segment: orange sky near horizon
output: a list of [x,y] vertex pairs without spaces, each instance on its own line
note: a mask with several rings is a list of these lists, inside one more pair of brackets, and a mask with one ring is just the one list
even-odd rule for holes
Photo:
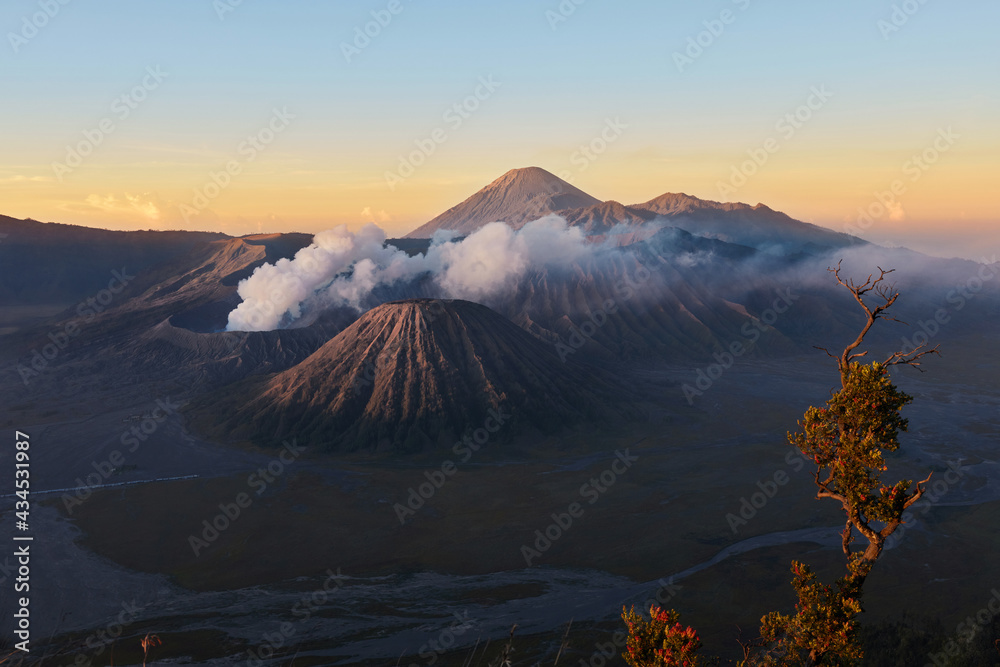
[[[638,204],[670,191],[707,199],[765,204],[800,220],[933,254],[972,257],[1000,251],[1000,124],[1000,91],[993,83],[1000,56],[994,33],[1000,14],[998,2],[924,3],[900,26],[888,24],[892,0],[778,4],[723,0],[732,20],[711,34],[721,9],[700,3],[585,3],[559,21],[538,2],[412,4],[356,53],[343,48],[386,2],[380,0],[350,3],[246,3],[220,16],[203,0],[140,4],[109,0],[85,7],[74,4],[5,54],[4,104],[0,106],[0,211],[2,215],[115,229],[194,229],[239,235],[267,231],[314,233],[340,224],[378,223],[392,236],[405,234],[468,197],[510,169],[538,165],[600,199]],[[0,25],[19,26],[38,9],[34,0],[12,0],[0,7]],[[414,173],[390,186],[385,175],[409,160]],[[871,223],[858,227],[859,209],[872,212]]]
[[[966,151],[957,143],[924,170],[911,160],[922,151],[894,151],[868,157],[811,153],[807,148],[774,153],[765,168],[751,174],[753,163],[725,154],[651,155],[652,150],[626,146],[613,155],[610,151],[581,171],[567,160],[550,159],[556,148],[503,165],[496,158],[462,168],[458,163],[429,165],[390,190],[382,173],[373,169],[345,174],[275,153],[242,172],[213,199],[198,200],[198,193],[214,195],[210,173],[221,174],[225,171],[205,161],[203,186],[184,189],[188,174],[158,164],[107,166],[85,170],[60,184],[50,171],[21,168],[19,174],[0,176],[1,215],[119,230],[172,229],[220,231],[234,236],[265,231],[314,233],[343,223],[353,228],[374,221],[391,236],[402,235],[466,198],[510,168],[536,165],[567,177],[576,186],[602,200],[613,199],[627,204],[644,202],[666,192],[682,192],[705,199],[762,203],[796,218],[878,242],[909,247],[926,252],[969,256],[981,246],[981,239],[997,232],[997,186],[994,172],[986,165],[988,150]],[[869,211],[871,222],[860,217],[860,208]],[[149,182],[161,184],[155,191],[145,189]],[[562,149],[570,156],[576,149],[572,146]],[[889,207],[879,205],[879,192]]]

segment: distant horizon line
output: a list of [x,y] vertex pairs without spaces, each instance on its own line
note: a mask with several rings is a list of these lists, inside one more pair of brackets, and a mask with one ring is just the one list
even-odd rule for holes
[[[0,213],[0,217],[18,221],[74,227],[104,232],[128,234],[135,233],[151,233],[155,234],[184,233],[217,235],[229,239],[243,239],[257,237],[289,235],[298,235],[314,237],[321,232],[287,231],[261,231],[236,235],[216,230],[187,229],[179,228],[161,229],[147,228],[125,229],[112,229],[77,223],[67,223],[55,221],[44,221],[31,218],[18,218]],[[985,255],[979,259],[954,255],[932,255],[901,244],[888,244],[872,241],[816,223],[808,222],[792,218],[798,222],[818,226],[830,231],[847,235],[869,244],[889,249],[905,250],[930,257],[942,259],[957,259],[987,265],[998,262],[992,262]],[[386,242],[429,240],[433,237],[408,238],[404,235],[391,236],[387,233]],[[372,224],[386,231],[374,221],[356,223],[360,226]],[[0,233],[0,244],[8,235]],[[350,224],[340,223],[326,229]],[[547,215],[558,215],[558,211]],[[682,193],[663,193],[667,194],[684,194]],[[676,226],[670,226],[679,229],[684,229]],[[504,221],[495,221],[508,224]],[[691,197],[704,201],[697,197]],[[693,232],[687,232],[697,236]]]

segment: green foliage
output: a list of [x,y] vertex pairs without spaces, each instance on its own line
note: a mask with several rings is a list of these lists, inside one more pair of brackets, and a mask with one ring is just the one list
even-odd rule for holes
[[[863,653],[857,638],[863,583],[879,555],[885,538],[901,523],[904,509],[913,496],[907,492],[912,482],[904,480],[889,487],[881,482],[882,475],[887,469],[884,453],[899,450],[899,432],[905,432],[908,424],[899,411],[913,399],[892,385],[885,365],[878,363],[866,365],[855,362],[843,369],[841,389],[833,393],[825,408],[810,407],[800,422],[801,431],[788,434],[789,442],[816,463],[815,480],[821,497],[831,497],[841,502],[847,518],[843,546],[848,558],[846,575],[830,586],[817,581],[814,573],[802,563],[793,563],[793,584],[799,599],[793,617],[774,612],[762,618],[761,637],[768,650],[758,665],[852,665],[862,658]],[[855,528],[869,539],[869,548],[856,553],[849,550]],[[874,520],[885,524],[877,530],[868,523]]]
[[791,617],[774,611],[762,619],[761,636],[769,651],[750,664],[772,666],[815,664],[846,666],[855,664],[863,655],[856,641],[858,626],[856,618],[860,611],[859,591],[849,577],[842,578],[833,586],[822,584],[808,566],[794,561],[792,567],[794,578],[792,583],[799,600],[796,606],[797,613]]
[[826,477],[825,490],[842,496],[865,517],[885,522],[900,518],[911,482],[903,480],[890,487],[881,484],[881,475],[886,469],[883,451],[894,452],[899,448],[898,434],[907,430],[908,421],[900,416],[901,408],[913,401],[912,397],[900,391],[891,383],[886,367],[878,363],[867,365],[854,362],[849,367],[842,389],[834,393],[825,408],[810,407],[800,423],[802,432],[789,435],[789,441],[817,464],[817,479]]
[[709,664],[697,655],[701,647],[701,643],[693,628],[682,626],[679,622],[679,614],[673,610],[663,610],[653,604],[650,609],[650,620],[647,620],[633,609],[627,611],[623,608],[622,617],[628,628],[628,638],[624,658],[629,667],[699,667]]

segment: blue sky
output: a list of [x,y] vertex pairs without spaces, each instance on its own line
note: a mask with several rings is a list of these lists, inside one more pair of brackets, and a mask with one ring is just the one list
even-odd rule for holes
[[[635,203],[672,190],[707,198],[765,203],[803,219],[838,228],[897,177],[906,158],[927,148],[939,128],[952,126],[962,138],[906,192],[900,213],[868,230],[872,240],[941,248],[945,229],[958,253],[992,234],[996,220],[1000,90],[995,83],[1000,57],[995,28],[1000,22],[1000,2],[795,2],[562,2],[529,2],[480,3],[399,1],[395,16],[389,2],[245,1],[219,16],[220,0],[50,2],[58,11],[25,43],[10,42],[48,1],[9,0],[0,8],[3,138],[0,147],[0,196],[9,203],[0,213],[124,228],[186,226],[239,232],[274,227],[315,231],[337,223],[359,224],[372,215],[392,231],[406,231],[457,202],[511,168],[531,165],[573,173],[573,183],[600,198]],[[296,119],[197,219],[181,220],[175,209],[233,154],[242,139],[265,125],[274,108],[286,108]],[[150,65],[169,75],[69,178],[54,182],[52,163],[65,160],[66,149],[108,114],[112,101],[138,84]],[[812,86],[825,86],[834,94],[736,193],[723,197],[719,186],[753,149],[775,134],[775,121],[804,103]],[[474,92],[480,77],[491,77],[500,85],[398,188],[387,188],[385,175],[437,126],[448,108]],[[570,162],[575,150],[593,140],[609,117],[628,125],[620,138],[583,170]],[[341,49],[373,20],[372,11],[392,18],[349,63]],[[679,71],[673,56],[701,34],[704,51]],[[898,27],[887,33],[896,5]]]

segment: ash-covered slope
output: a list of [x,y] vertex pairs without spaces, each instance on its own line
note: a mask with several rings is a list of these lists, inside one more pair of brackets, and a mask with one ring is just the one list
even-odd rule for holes
[[[628,247],[626,252],[605,252],[576,264],[570,272],[537,271],[525,276],[512,293],[490,304],[517,324],[543,338],[572,358],[615,362],[656,358],[673,362],[711,360],[714,351],[728,348],[733,341],[746,342],[757,352],[770,355],[794,352],[796,346],[777,329],[759,323],[757,310],[747,310],[737,299],[727,300],[712,281],[717,273],[725,273],[752,289],[742,277],[753,270],[750,261],[761,254],[750,248],[699,237],[668,227],[646,241]],[[778,295],[766,280],[760,288],[772,300]],[[743,333],[748,326],[754,329],[750,339]]]
[[[357,317],[352,309],[332,309],[311,326],[266,332],[223,332],[227,316],[239,300],[236,291],[237,283],[265,261],[273,262],[291,255],[308,242],[308,236],[299,234],[268,234],[229,239],[210,243],[202,253],[163,267],[155,283],[113,312],[115,322],[131,321],[133,334],[116,344],[111,351],[114,358],[134,372],[154,377],[169,377],[192,386],[230,383],[256,373],[273,373],[299,363]],[[153,324],[149,319],[155,316],[165,318]]]
[[[265,263],[274,263],[282,258],[290,257],[311,242],[311,237],[305,234],[294,233],[290,234],[258,234],[212,242],[190,255],[159,267],[144,279],[142,287],[149,287],[138,296],[144,308],[162,304],[193,306],[223,300],[234,301],[238,282],[252,274],[254,269]],[[178,311],[173,307],[168,314],[174,314]],[[225,325],[224,316],[220,324]]]
[[[302,360],[355,318],[353,313],[330,312],[316,326],[255,336],[221,332],[228,313],[238,302],[237,283],[258,265],[287,257],[308,243],[309,236],[301,234],[273,234],[211,240],[192,247],[185,254],[127,276],[126,283],[117,294],[107,290],[88,301],[70,307],[57,316],[5,336],[0,354],[18,366],[21,378],[27,377],[33,391],[62,386],[68,376],[84,388],[107,373],[118,383],[132,382],[134,378],[169,377],[190,386],[231,382],[254,373],[280,371]],[[40,356],[54,331],[63,347],[50,358]],[[64,226],[56,226],[57,233],[65,232]],[[98,246],[96,254],[108,250]]]
[[600,204],[599,200],[543,169],[536,167],[528,167],[509,171],[464,201],[407,234],[407,238],[430,238],[437,230],[452,230],[467,234],[491,222],[505,222],[516,228],[556,211],[585,207]]
[[172,380],[193,388],[212,388],[238,381],[250,375],[278,372],[300,363],[357,317],[353,310],[344,308],[325,313],[323,318],[306,327],[260,332],[197,332],[178,324],[178,318],[169,318],[116,348],[115,355],[131,372],[151,378]]
[[[297,366],[262,381],[244,383],[199,411],[197,421],[233,438],[275,442],[290,436],[325,450],[394,450],[415,451],[437,445],[449,445],[467,433],[490,425],[506,434],[534,430],[549,431],[590,419],[599,419],[615,412],[624,394],[601,372],[572,360],[564,363],[554,349],[483,305],[459,300],[416,299],[387,303],[372,309]],[[506,415],[503,426],[487,420],[492,412]]]
[[[299,233],[256,235],[235,238],[205,239],[205,235],[193,235],[181,252],[174,248],[173,255],[156,264],[140,269],[126,263],[129,254],[116,245],[105,246],[101,240],[74,243],[77,228],[53,224],[59,246],[74,245],[73,254],[109,258],[102,284],[65,310],[42,324],[16,333],[6,341],[10,349],[17,350],[23,343],[29,345],[55,327],[74,321],[80,327],[80,339],[127,334],[131,336],[170,317],[180,326],[202,332],[217,331],[225,327],[227,314],[239,303],[237,284],[258,266],[291,256],[310,242],[310,236]],[[144,248],[150,241],[137,240],[128,235],[142,235],[146,232],[104,232],[124,235],[127,242]],[[66,277],[67,283],[76,280],[85,283],[90,272],[81,270]],[[60,254],[42,261],[41,266],[57,266],[60,262]],[[0,279],[5,272],[5,264],[0,263]],[[8,248],[16,256],[20,250],[12,246]],[[108,277],[122,276],[110,284]],[[29,289],[18,294],[32,294]],[[30,246],[36,250],[45,246]]]

